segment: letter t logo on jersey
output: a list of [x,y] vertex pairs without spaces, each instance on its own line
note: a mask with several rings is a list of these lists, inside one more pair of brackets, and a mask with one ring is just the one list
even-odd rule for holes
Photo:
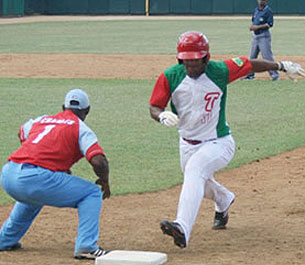
[[214,106],[214,102],[219,98],[220,94],[219,92],[210,92],[212,93],[207,93],[204,98],[205,101],[207,101],[205,108],[205,109],[207,112],[211,112]]

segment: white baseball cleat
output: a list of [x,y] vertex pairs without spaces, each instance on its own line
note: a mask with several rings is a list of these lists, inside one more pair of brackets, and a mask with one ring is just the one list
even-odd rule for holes
[[74,256],[75,259],[88,259],[93,260],[97,258],[105,255],[111,251],[104,250],[104,249],[100,247],[96,250],[91,252],[83,251],[77,252]]

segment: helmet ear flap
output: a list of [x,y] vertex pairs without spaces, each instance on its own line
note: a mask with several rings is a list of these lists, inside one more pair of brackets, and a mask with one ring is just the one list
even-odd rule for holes
[[210,57],[210,53],[207,53],[207,55],[201,59],[203,59],[203,64],[206,65],[209,63]]
[[207,59],[205,59],[206,63],[207,64],[208,64],[210,59],[210,53],[208,52],[205,58]]

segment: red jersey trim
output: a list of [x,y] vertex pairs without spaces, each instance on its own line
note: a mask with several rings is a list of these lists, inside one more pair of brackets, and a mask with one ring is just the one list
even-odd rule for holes
[[248,59],[247,57],[240,57],[236,58],[230,59],[224,61],[227,66],[229,70],[229,83],[234,81],[235,80],[248,75],[251,71],[252,69],[252,65]]
[[154,87],[150,100],[150,105],[153,106],[157,106],[163,109],[165,109],[169,101],[171,95],[170,94],[170,86],[168,81],[164,73],[162,73],[159,77]]
[[104,155],[104,151],[103,150],[98,143],[97,141],[95,144],[94,144],[87,150],[86,155],[87,160],[89,161],[95,156],[99,154]]

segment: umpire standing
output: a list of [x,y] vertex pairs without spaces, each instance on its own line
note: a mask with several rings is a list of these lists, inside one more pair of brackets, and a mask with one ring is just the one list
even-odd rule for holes
[[[258,7],[254,11],[252,15],[252,24],[249,29],[253,31],[253,35],[252,40],[250,52],[250,59],[256,59],[260,51],[263,58],[270,61],[274,61],[273,54],[271,48],[271,34],[269,30],[273,25],[273,13],[271,9],[267,4],[267,0],[258,0]],[[269,71],[270,76],[272,81],[275,81],[279,79],[279,75],[277,71]],[[255,79],[255,75],[252,71],[248,76],[243,79],[251,80]]]

